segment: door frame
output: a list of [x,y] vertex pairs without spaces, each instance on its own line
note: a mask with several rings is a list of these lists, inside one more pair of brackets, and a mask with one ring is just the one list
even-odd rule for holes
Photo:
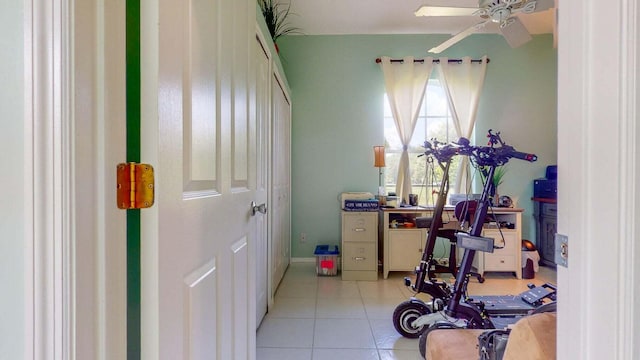
[[640,82],[638,68],[640,56],[637,40],[640,36],[640,8],[637,0],[610,2],[563,0],[559,2],[558,77],[558,233],[569,237],[568,267],[558,266],[557,276],[559,288],[557,338],[558,359],[633,359],[640,351],[640,314],[636,309],[639,288],[640,266],[636,260],[640,257],[638,217],[640,213],[640,127],[637,123],[640,100],[638,89]]
[[71,82],[66,70],[71,69],[68,50],[70,15],[61,10],[69,8],[68,0],[51,0],[48,7],[44,1],[24,1],[24,8],[25,114],[25,235],[26,251],[25,288],[26,294],[25,334],[25,358],[32,359],[47,358],[62,359],[67,357],[72,348],[72,326],[75,309],[70,299],[73,293],[69,276],[73,276],[72,263],[68,256],[71,249],[71,241],[68,231],[71,227],[72,213],[70,190],[73,185],[72,168],[69,159],[71,153],[71,122],[69,116],[72,103],[68,96]]
[[[594,358],[606,349],[608,357],[631,359],[640,350],[640,343],[632,341],[640,335],[640,317],[633,307],[638,285],[634,279],[640,278],[640,266],[632,261],[640,257],[640,247],[635,246],[634,240],[640,238],[640,230],[634,223],[640,208],[640,176],[637,161],[640,157],[637,119],[638,90],[638,47],[635,41],[639,35],[637,0],[627,0],[616,3],[583,2],[576,0],[564,0],[559,3],[559,163],[566,166],[559,171],[559,211],[558,232],[571,235],[571,267],[558,269],[559,284],[562,290],[558,326],[558,359],[568,359],[573,357]],[[68,117],[71,112],[71,64],[69,54],[71,16],[69,0],[25,1],[25,161],[24,176],[28,183],[25,187],[25,296],[27,300],[25,319],[25,358],[45,358],[61,359],[73,353],[74,335],[86,330],[73,326],[77,301],[93,299],[73,299],[73,277],[80,271],[67,255],[73,250],[72,224],[79,208],[74,206],[71,190],[75,187],[72,139],[74,120]],[[611,206],[612,224],[620,225],[611,255],[601,259],[602,240],[597,231],[611,230],[610,226],[592,223],[594,213],[580,214],[575,209],[595,209],[593,205],[603,194],[586,200],[583,192],[600,183],[609,183],[611,176],[619,179],[622,186],[607,195],[608,201],[615,199],[621,206]],[[613,175],[594,170],[601,158],[590,160],[588,151],[570,159],[571,144],[578,140],[583,148],[589,139],[597,139],[603,130],[607,135],[613,126],[618,131],[608,143],[613,153],[622,155]],[[604,88],[595,82],[601,78],[592,70],[603,64],[614,65],[620,72],[612,71],[612,88]],[[614,125],[595,118],[599,110],[613,111]],[[612,283],[620,297],[608,296]],[[606,266],[611,272],[596,270],[595,264]],[[611,63],[612,55],[620,61]]]
[[126,270],[122,265],[124,261],[125,221],[124,212],[117,209],[115,201],[115,163],[124,159],[124,98],[119,95],[124,79],[124,60],[118,61],[119,55],[124,53],[124,4],[103,0],[33,0],[24,2],[24,146],[25,269],[24,359],[98,359],[123,358],[126,351],[125,295],[124,288]]

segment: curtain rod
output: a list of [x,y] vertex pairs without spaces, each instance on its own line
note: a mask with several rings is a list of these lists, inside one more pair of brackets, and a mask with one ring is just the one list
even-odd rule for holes
[[[450,63],[462,63],[463,59],[448,59],[449,64]],[[390,61],[393,63],[401,63],[405,60],[401,59],[391,59]],[[482,63],[483,59],[473,59],[472,58],[471,63]],[[423,63],[424,63],[424,59],[414,59],[414,62]],[[376,58],[375,62],[378,63],[382,62],[381,58]],[[433,59],[433,63],[438,63],[441,61],[438,59]],[[487,58],[487,63],[489,63],[491,59]]]

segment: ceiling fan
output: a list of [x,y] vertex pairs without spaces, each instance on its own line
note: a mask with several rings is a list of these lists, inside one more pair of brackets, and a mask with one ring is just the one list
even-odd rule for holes
[[466,7],[422,6],[414,12],[416,16],[470,16],[479,17],[481,21],[460,32],[441,44],[429,50],[432,53],[439,53],[484,27],[490,23],[497,23],[501,33],[512,48],[518,47],[531,40],[531,36],[516,14],[529,14],[544,11],[553,8],[555,4],[554,0],[479,0],[478,7],[472,8]]

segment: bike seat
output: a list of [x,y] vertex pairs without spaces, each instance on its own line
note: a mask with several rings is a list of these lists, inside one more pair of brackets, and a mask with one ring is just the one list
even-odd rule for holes
[[454,215],[457,220],[461,223],[465,223],[466,222],[470,223],[473,218],[474,218],[475,214],[478,204],[478,200],[467,200],[465,201],[461,201],[456,204],[454,210]]

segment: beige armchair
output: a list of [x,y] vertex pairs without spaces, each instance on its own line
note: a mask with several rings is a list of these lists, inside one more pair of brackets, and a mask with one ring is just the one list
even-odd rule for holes
[[[503,360],[551,360],[556,359],[556,312],[546,312],[524,317],[514,324],[508,340]],[[427,336],[425,356],[427,360],[475,360],[479,359],[478,336],[485,330],[465,329],[442,329],[431,331]]]

